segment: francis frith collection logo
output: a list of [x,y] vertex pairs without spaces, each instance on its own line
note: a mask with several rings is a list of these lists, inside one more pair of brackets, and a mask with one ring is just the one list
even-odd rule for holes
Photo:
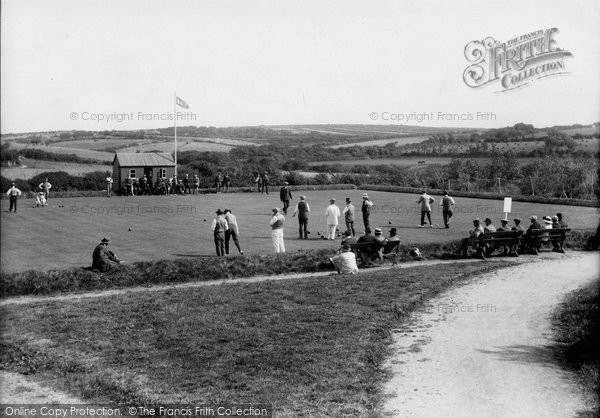
[[500,92],[512,90],[526,86],[537,80],[547,77],[566,73],[564,58],[572,56],[571,52],[558,47],[554,37],[558,31],[557,27],[543,30],[539,30],[513,38],[505,42],[500,42],[491,37],[487,37],[481,41],[473,41],[467,44],[464,51],[465,58],[471,63],[463,72],[463,79],[466,85],[472,88],[478,88],[495,83],[499,83],[501,87]]

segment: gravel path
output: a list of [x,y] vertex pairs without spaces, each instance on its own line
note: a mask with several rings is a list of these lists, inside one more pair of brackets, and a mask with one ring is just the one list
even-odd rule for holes
[[560,367],[553,356],[550,314],[563,297],[569,292],[599,277],[598,254],[571,253],[566,256],[540,258],[537,262],[521,264],[475,279],[472,283],[449,292],[429,302],[427,307],[414,315],[411,322],[395,334],[394,350],[396,354],[389,364],[393,372],[392,380],[387,384],[385,392],[389,397],[385,409],[386,415],[407,417],[450,416],[502,416],[569,417],[590,409],[592,400],[576,385],[574,376]]

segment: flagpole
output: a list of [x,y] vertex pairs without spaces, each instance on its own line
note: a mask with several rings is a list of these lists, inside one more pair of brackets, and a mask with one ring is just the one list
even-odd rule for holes
[[174,175],[176,181],[177,179],[177,130],[177,126],[176,122],[177,118],[176,103],[177,99],[176,92],[174,92],[174,144],[175,152],[174,156],[175,168],[175,173]]

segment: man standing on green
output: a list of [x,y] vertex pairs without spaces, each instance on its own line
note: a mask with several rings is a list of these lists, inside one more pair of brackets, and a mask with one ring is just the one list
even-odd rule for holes
[[373,203],[369,198],[367,193],[363,193],[362,198],[363,198],[363,202],[361,208],[363,220],[364,225],[365,229],[370,228],[370,216],[371,208],[373,205]]
[[346,198],[346,206],[343,211],[343,212],[345,219],[346,230],[351,232],[351,236],[353,237],[355,236],[354,221],[355,206],[351,203],[350,197]]
[[18,211],[17,210],[17,203],[18,197],[22,194],[20,190],[16,187],[14,182],[11,183],[11,188],[5,193],[9,196],[10,204],[9,208],[9,212],[13,210],[14,207],[14,212]]
[[225,232],[229,229],[228,224],[223,215],[225,213],[220,209],[216,210],[217,217],[213,221],[211,227],[214,236],[214,240],[217,256],[225,256]]
[[288,186],[289,184],[288,182],[284,182],[284,186],[280,188],[280,199],[283,204],[283,211],[284,215],[287,215],[287,210],[289,207],[291,199],[292,201],[292,196],[291,191]]
[[308,221],[309,217],[310,209],[308,202],[306,202],[306,196],[300,196],[300,201],[295,208],[292,216],[296,216],[298,213],[299,229],[299,239],[308,239]]
[[440,202],[440,206],[442,206],[443,212],[443,217],[445,228],[448,230],[451,219],[453,215],[453,206],[456,204],[453,198],[449,196],[448,191],[444,190],[443,196]]
[[419,199],[416,203],[421,205],[421,220],[420,227],[425,227],[425,216],[427,216],[430,226],[430,228],[433,228],[431,217],[431,204],[436,200],[428,195],[425,190],[422,190],[421,195]]
[[40,182],[39,189],[41,189],[44,193],[45,200],[48,201],[49,195],[49,191],[52,187],[52,186],[48,180],[49,179],[45,178],[45,181],[41,183]]

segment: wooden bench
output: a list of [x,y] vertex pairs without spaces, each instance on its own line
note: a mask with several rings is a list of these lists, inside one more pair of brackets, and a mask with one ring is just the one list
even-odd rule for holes
[[539,229],[531,230],[524,238],[524,243],[531,252],[532,254],[537,255],[544,243],[550,243],[556,250],[558,252],[565,253],[563,245],[570,228],[553,228],[551,229]]
[[398,264],[397,259],[398,258],[399,246],[400,241],[391,241],[393,242],[388,242],[382,247],[379,242],[368,243],[362,242],[349,244],[352,251],[357,255],[357,259],[360,259],[364,265],[371,265],[374,256],[382,262],[386,259],[390,259],[394,266]]
[[485,259],[486,256],[491,256],[496,249],[500,247],[509,249],[509,253],[518,257],[518,250],[523,232],[524,231],[514,231],[506,231],[486,232],[478,237],[477,253],[480,257]]

